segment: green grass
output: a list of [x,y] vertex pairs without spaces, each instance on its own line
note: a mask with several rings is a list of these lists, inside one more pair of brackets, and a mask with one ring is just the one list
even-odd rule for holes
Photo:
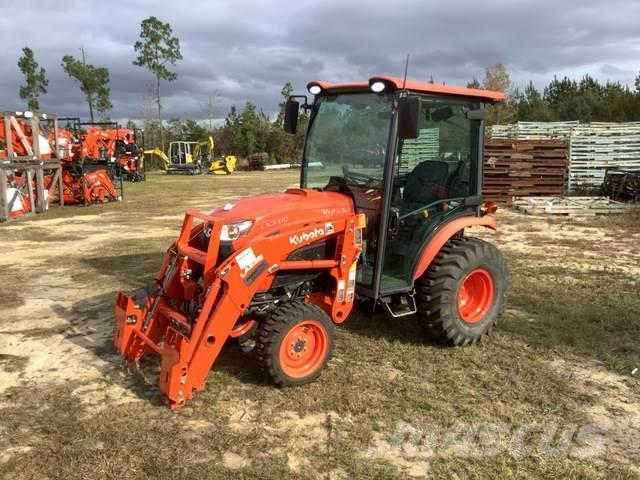
[[[583,365],[601,364],[627,379],[636,406],[640,405],[640,390],[628,372],[640,363],[640,307],[637,279],[620,271],[568,269],[548,261],[549,241],[542,227],[531,226],[532,236],[526,240],[535,253],[523,255],[505,244],[511,279],[509,306],[491,338],[476,347],[447,349],[424,341],[413,320],[356,312],[338,331],[334,358],[317,382],[297,389],[277,389],[268,382],[251,355],[228,347],[210,373],[206,387],[186,408],[173,412],[158,404],[156,382],[157,362],[127,369],[120,365],[108,335],[92,342],[95,332],[112,332],[114,291],[141,288],[155,275],[167,247],[179,230],[181,212],[186,208],[209,208],[234,198],[295,184],[297,172],[279,172],[271,174],[238,173],[228,177],[170,177],[152,174],[146,183],[126,186],[124,202],[88,208],[65,208],[0,227],[0,245],[54,249],[50,258],[5,263],[0,272],[2,286],[17,278],[24,287],[1,292],[0,306],[6,313],[0,320],[0,339],[15,342],[58,337],[61,358],[71,345],[88,351],[101,372],[99,379],[83,380],[83,364],[76,365],[78,377],[61,382],[19,380],[28,357],[0,356],[0,369],[18,373],[19,385],[8,389],[0,398],[0,433],[4,445],[31,448],[10,454],[0,466],[0,477],[21,479],[34,478],[274,478],[406,478],[406,473],[395,460],[365,455],[378,437],[390,441],[399,422],[445,428],[455,423],[520,425],[555,422],[561,425],[590,423],[589,408],[599,403],[598,391],[587,391],[550,363],[557,358]],[[533,454],[521,458],[504,453],[484,458],[443,456],[425,459],[430,478],[639,478],[618,455],[584,459]],[[28,307],[44,273],[58,267],[70,291],[51,290],[50,315],[60,322],[48,327],[17,329],[16,309]],[[615,219],[611,227],[612,241],[638,232],[639,219],[628,225]],[[568,240],[571,255],[601,251],[597,242]],[[77,225],[77,233],[56,234],[57,218],[65,225]],[[84,403],[94,394],[104,408],[97,414]],[[247,460],[241,465],[224,464],[231,452]],[[526,218],[504,219],[526,232]],[[138,400],[120,404],[121,392],[128,392]],[[100,394],[83,392],[89,383]],[[607,228],[607,220],[596,219],[599,228]],[[573,227],[563,221],[548,228]],[[112,237],[91,236],[95,233],[114,232]]]

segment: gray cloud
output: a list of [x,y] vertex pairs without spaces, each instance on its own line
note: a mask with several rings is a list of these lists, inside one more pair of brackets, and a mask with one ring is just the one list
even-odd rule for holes
[[373,74],[401,75],[406,52],[411,54],[410,77],[463,85],[473,77],[482,78],[484,66],[505,62],[517,83],[523,84],[530,79],[540,85],[555,75],[581,76],[587,72],[600,79],[632,84],[640,52],[639,3],[625,0],[594,1],[504,0],[429,2],[422,0],[402,0],[391,3],[377,0],[346,2],[334,0],[304,0],[297,2],[244,0],[212,2],[204,0],[163,3],[147,0],[114,1],[28,0],[0,5],[0,27],[4,33],[0,60],[4,66],[0,81],[0,97],[3,110],[24,108],[17,94],[22,78],[16,64],[22,46],[29,45],[50,79],[49,92],[41,99],[43,109],[61,115],[86,115],[87,107],[77,84],[63,73],[59,63],[63,54],[79,54],[80,46],[86,49],[89,62],[110,68],[114,118],[141,118],[152,74],[132,65],[140,21],[151,14],[169,22],[180,40],[184,60],[176,64],[177,81],[162,84],[166,117],[203,117],[201,106],[210,94],[217,96],[217,116],[223,117],[231,104],[243,105],[248,99],[270,114],[274,111],[283,83],[291,80],[300,91],[310,79],[347,80],[366,78]]

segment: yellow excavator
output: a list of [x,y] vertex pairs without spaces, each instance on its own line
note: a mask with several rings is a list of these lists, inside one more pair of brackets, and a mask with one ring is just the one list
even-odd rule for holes
[[204,173],[219,175],[225,175],[230,174],[235,170],[237,159],[235,156],[231,155],[216,158],[214,154],[214,138],[210,136],[197,142],[181,141],[170,142],[169,146],[168,155],[158,148],[146,150],[142,153],[146,155],[155,155],[162,160],[167,174],[183,174],[198,175]]
[[206,172],[210,174],[221,175],[231,174],[235,170],[237,159],[234,155],[228,155],[220,157],[215,157],[214,150],[214,146],[215,146],[213,137],[209,136],[208,138],[195,143],[193,154],[193,158],[205,167]]

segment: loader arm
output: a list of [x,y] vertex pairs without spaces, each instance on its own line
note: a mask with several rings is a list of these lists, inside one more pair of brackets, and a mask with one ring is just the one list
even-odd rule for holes
[[196,143],[194,149],[193,153],[193,157],[199,160],[204,153],[206,157],[210,162],[213,157],[214,147],[215,146],[214,142],[213,137],[209,136],[207,139],[201,140]]
[[[117,322],[115,340],[116,348],[129,360],[140,360],[148,355],[155,354],[161,356],[160,387],[171,408],[179,408],[192,398],[194,391],[202,390],[207,376],[237,322],[249,308],[256,293],[268,291],[278,274],[294,271],[323,272],[335,283],[332,290],[306,296],[306,301],[317,304],[337,323],[343,323],[353,307],[355,280],[355,266],[361,252],[364,216],[347,212],[328,223],[323,219],[313,222],[303,220],[284,225],[278,230],[240,241],[233,254],[219,263],[220,237],[224,220],[215,216],[191,211],[186,213],[179,239],[170,248],[156,280],[156,290],[146,297],[118,292],[115,310]],[[327,257],[310,260],[288,260],[292,252],[316,241],[319,236],[337,241],[335,251]],[[203,235],[209,235],[203,248]],[[196,304],[197,308],[184,308]]]
[[157,156],[163,161],[165,170],[169,167],[171,163],[169,158],[167,156],[161,149],[157,148],[153,149],[149,149],[143,151],[141,168],[144,168],[144,160],[145,162],[144,156],[147,155],[155,155]]

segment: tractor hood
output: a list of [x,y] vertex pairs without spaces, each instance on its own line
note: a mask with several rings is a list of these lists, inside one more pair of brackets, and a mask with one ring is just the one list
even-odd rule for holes
[[231,202],[213,211],[212,215],[222,218],[228,223],[249,220],[254,220],[252,231],[258,234],[290,222],[306,219],[310,221],[324,219],[329,220],[337,215],[342,215],[354,212],[353,200],[346,195],[334,192],[324,192],[308,189],[288,189],[284,193],[260,195]]

